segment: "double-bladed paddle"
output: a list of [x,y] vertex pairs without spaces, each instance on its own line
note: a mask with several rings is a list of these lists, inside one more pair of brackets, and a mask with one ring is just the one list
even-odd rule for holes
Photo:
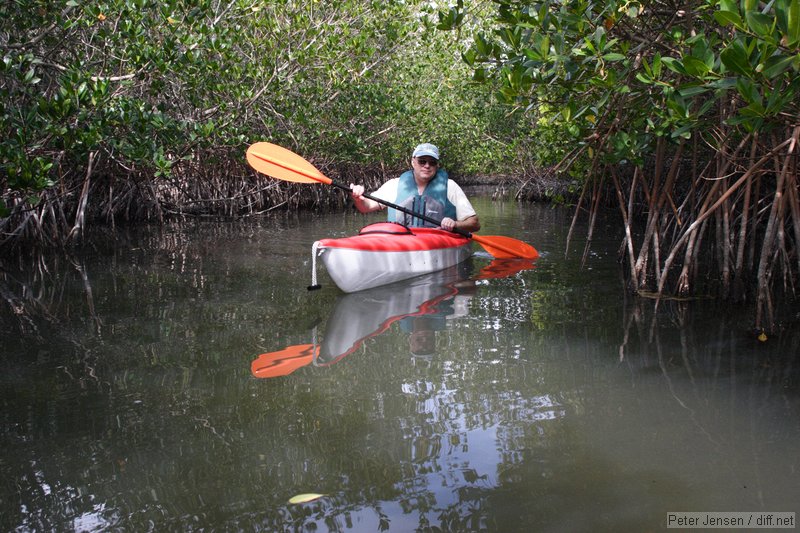
[[[286,181],[301,183],[324,183],[347,191],[351,190],[349,186],[327,177],[309,162],[297,154],[283,147],[267,142],[259,142],[251,145],[246,152],[247,160],[251,167],[261,173]],[[456,229],[452,231],[477,242],[489,253],[496,258],[513,258],[536,259],[539,254],[534,247],[522,241],[507,236],[482,236]],[[396,204],[375,197],[365,192],[363,196],[386,206],[436,225],[440,225],[441,221],[416,213]]]

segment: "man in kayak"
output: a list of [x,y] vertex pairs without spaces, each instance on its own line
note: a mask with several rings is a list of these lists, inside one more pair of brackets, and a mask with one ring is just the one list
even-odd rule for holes
[[[397,178],[391,179],[382,185],[372,196],[400,206],[411,211],[441,221],[438,226],[449,231],[459,230],[471,233],[480,230],[480,221],[470,202],[459,185],[449,178],[447,172],[440,168],[440,157],[439,150],[434,144],[424,143],[417,146],[413,151],[411,161],[412,170],[407,171]],[[365,188],[360,185],[350,184],[351,194],[356,208],[363,214],[385,208],[383,204],[363,196]],[[417,217],[389,208],[388,220],[411,226],[435,226]]]

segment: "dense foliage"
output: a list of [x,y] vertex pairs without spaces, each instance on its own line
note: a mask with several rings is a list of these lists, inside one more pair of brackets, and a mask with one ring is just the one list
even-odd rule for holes
[[430,22],[435,14],[427,2],[349,0],[335,3],[314,1],[112,0],[101,2],[18,0],[0,5],[0,153],[2,157],[0,219],[4,243],[26,236],[63,243],[76,237],[89,219],[139,219],[186,212],[235,214],[264,211],[285,200],[284,190],[257,180],[244,165],[243,151],[252,142],[267,139],[287,146],[317,161],[364,162],[393,169],[406,164],[411,145],[433,139],[445,148],[455,172],[487,171],[483,163],[505,161],[514,148],[510,125],[498,107],[487,106],[483,92],[467,83],[466,67],[459,59],[456,46]]
[[[757,324],[772,322],[771,288],[776,282],[793,291],[800,272],[800,213],[797,154],[800,131],[800,0],[694,0],[685,5],[665,1],[613,0],[517,1],[495,0],[495,19],[490,30],[479,34],[464,56],[478,80],[494,79],[503,84],[499,93],[504,100],[538,114],[540,120],[559,125],[573,137],[575,149],[562,161],[565,166],[581,157],[592,163],[582,200],[595,212],[605,191],[614,193],[627,232],[624,242],[632,287],[638,290],[674,291],[685,296],[709,276],[724,293],[742,297],[756,292],[759,312]],[[461,2],[441,18],[448,29],[469,20]],[[709,270],[701,270],[700,259],[704,255],[715,259]],[[747,280],[757,290],[747,291]]]

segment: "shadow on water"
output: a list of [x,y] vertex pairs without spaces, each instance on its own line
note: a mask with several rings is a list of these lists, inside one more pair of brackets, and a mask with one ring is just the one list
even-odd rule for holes
[[[586,270],[561,253],[567,223],[557,210],[480,205],[486,232],[516,234],[526,231],[543,254],[534,268],[506,276],[482,277],[480,257],[451,279],[367,294],[341,295],[332,285],[308,294],[310,243],[319,237],[352,233],[364,218],[347,215],[260,223],[209,224],[138,233],[93,249],[4,265],[0,278],[0,325],[4,346],[0,382],[0,505],[1,530],[261,530],[636,531],[662,529],[667,511],[796,511],[800,484],[799,329],[788,327],[763,342],[741,325],[748,320],[712,301],[662,302],[624,296],[610,246],[597,249]],[[313,360],[279,376],[259,380],[253,374],[254,355],[307,344]],[[307,491],[325,494],[313,502],[291,506],[288,498]],[[408,342],[419,331],[420,347]]]

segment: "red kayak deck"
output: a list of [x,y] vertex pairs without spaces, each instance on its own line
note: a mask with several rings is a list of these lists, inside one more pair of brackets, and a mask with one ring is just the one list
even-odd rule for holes
[[469,239],[457,234],[436,228],[410,228],[394,222],[381,222],[367,225],[355,236],[340,238],[326,238],[319,241],[321,246],[329,248],[346,248],[355,250],[393,252],[422,251],[443,249],[463,246]]

